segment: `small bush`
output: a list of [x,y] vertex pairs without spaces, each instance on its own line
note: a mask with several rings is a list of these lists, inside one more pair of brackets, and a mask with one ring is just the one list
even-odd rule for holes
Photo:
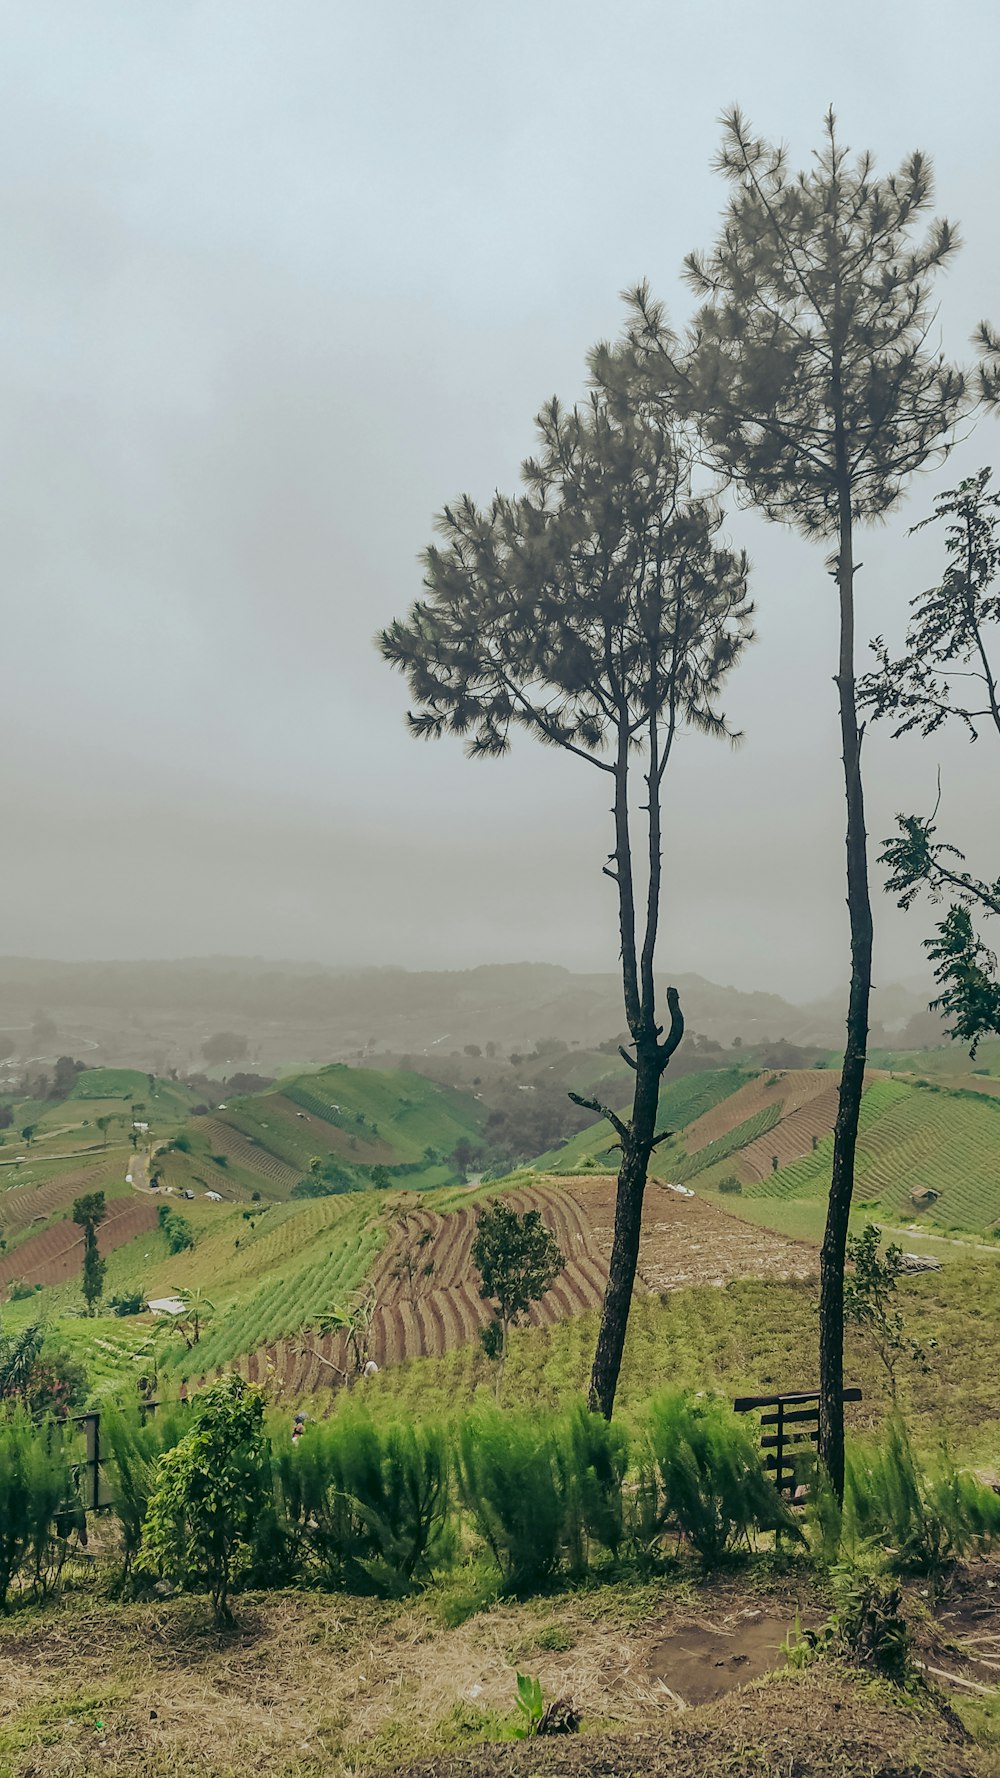
[[136,1315],[142,1312],[145,1300],[143,1292],[139,1291],[111,1296],[108,1305],[116,1316],[124,1318]]
[[217,1623],[232,1622],[230,1596],[234,1586],[251,1565],[255,1529],[270,1500],[270,1461],[263,1426],[264,1397],[260,1389],[229,1372],[200,1390],[190,1408],[190,1430],[158,1460],[145,1518],[139,1564],[146,1573],[163,1573],[179,1583],[207,1588]]
[[574,1567],[584,1568],[589,1556],[588,1543],[596,1544],[616,1559],[625,1538],[623,1485],[630,1458],[629,1439],[623,1427],[581,1407],[557,1428],[559,1458],[563,1471],[563,1486],[566,1510],[564,1534]]
[[38,1428],[23,1405],[0,1408],[0,1609],[7,1610],[11,1587],[17,1579],[31,1585],[36,1595],[46,1592],[61,1569],[68,1536],[77,1523],[81,1512],[79,1494],[58,1428],[50,1421]]
[[730,1175],[720,1181],[718,1187],[719,1192],[725,1194],[742,1194],[743,1189],[742,1182],[734,1175]]
[[705,1571],[721,1560],[741,1542],[749,1545],[752,1531],[784,1532],[801,1539],[800,1528],[761,1468],[760,1457],[747,1428],[724,1402],[708,1399],[694,1399],[679,1390],[655,1397],[648,1410],[650,1445],[662,1491],[661,1526],[673,1522],[699,1555]]
[[845,1500],[845,1532],[854,1545],[880,1548],[889,1566],[897,1573],[923,1573],[937,1578],[954,1562],[969,1553],[985,1554],[1000,1533],[1000,1498],[969,1474],[958,1469],[945,1449],[924,1463],[916,1459],[901,1419],[892,1419],[881,1444],[860,1445],[848,1452]]
[[430,1424],[399,1423],[379,1428],[360,1411],[348,1410],[308,1429],[296,1445],[278,1451],[275,1461],[284,1512],[305,1553],[306,1559],[328,1584],[395,1596],[430,1578],[436,1563],[448,1554],[451,1510],[448,1443],[444,1428]]
[[547,1426],[521,1416],[486,1412],[471,1416],[459,1425],[456,1442],[456,1471],[460,1497],[498,1567],[506,1587],[513,1591],[549,1578],[559,1566],[567,1517],[565,1470],[560,1464],[557,1443]]
[[101,1410],[101,1442],[110,1457],[114,1480],[114,1508],[121,1530],[122,1582],[128,1581],[139,1552],[150,1498],[156,1482],[159,1459],[166,1451],[174,1448],[189,1427],[189,1418],[179,1409],[162,1408],[155,1414],[143,1413],[138,1404],[123,1408],[110,1400]]

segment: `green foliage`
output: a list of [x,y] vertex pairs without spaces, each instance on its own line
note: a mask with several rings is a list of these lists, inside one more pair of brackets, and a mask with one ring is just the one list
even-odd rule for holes
[[630,1439],[620,1421],[609,1422],[601,1414],[588,1411],[582,1404],[559,1425],[557,1432],[566,1501],[566,1532],[573,1567],[583,1569],[589,1557],[588,1541],[617,1558],[626,1536],[623,1487],[630,1460]]
[[729,1175],[719,1181],[717,1188],[720,1193],[737,1195],[742,1194],[743,1188],[742,1182],[734,1175]]
[[256,1523],[269,1497],[269,1460],[263,1425],[263,1392],[231,1372],[204,1387],[191,1403],[191,1429],[159,1461],[146,1515],[139,1565],[145,1572],[161,1572],[186,1585],[206,1586],[217,1622],[231,1622],[230,1594],[235,1580],[249,1565]]
[[881,1232],[875,1225],[868,1223],[860,1236],[849,1238],[845,1257],[854,1268],[844,1279],[844,1317],[846,1325],[854,1325],[867,1335],[886,1370],[892,1399],[896,1397],[896,1367],[904,1355],[926,1372],[929,1368],[926,1349],[905,1332],[904,1318],[897,1301],[897,1284],[903,1270],[902,1248],[890,1242],[881,1254]]
[[0,1332],[0,1401],[24,1394],[29,1384],[32,1371],[41,1349],[44,1337],[44,1327],[39,1323],[33,1323],[11,1334]]
[[165,1237],[171,1254],[176,1254],[194,1247],[195,1241],[193,1229],[188,1219],[162,1204],[158,1210],[158,1223]]
[[835,1566],[831,1575],[836,1606],[827,1621],[817,1628],[804,1628],[797,1619],[794,1633],[786,1641],[783,1648],[790,1667],[801,1668],[819,1656],[843,1656],[901,1687],[910,1683],[914,1676],[911,1655],[913,1636],[904,1614],[902,1595],[898,1586],[886,1587],[882,1579],[848,1564]]
[[662,1497],[660,1524],[674,1523],[696,1551],[706,1570],[717,1564],[741,1542],[748,1545],[752,1531],[789,1533],[794,1539],[802,1537],[796,1521],[761,1468],[760,1457],[745,1425],[722,1400],[693,1398],[676,1389],[656,1397],[649,1405],[647,1420],[651,1454],[658,1473]]
[[67,1538],[77,1519],[79,1498],[59,1430],[49,1421],[37,1427],[23,1404],[0,1406],[0,1609],[7,1609],[11,1587],[17,1579],[32,1587],[37,1596],[46,1592],[61,1569]]
[[459,1425],[455,1443],[456,1474],[460,1498],[497,1565],[505,1586],[513,1592],[548,1579],[558,1567],[565,1540],[567,1506],[565,1473],[550,1423],[518,1415],[482,1412],[470,1416]]
[[83,1230],[84,1246],[82,1289],[88,1315],[94,1315],[98,1301],[103,1293],[106,1262],[100,1255],[96,1231],[107,1215],[104,1191],[96,1191],[77,1198],[72,1206],[72,1219]]
[[535,1735],[542,1720],[545,1708],[542,1688],[539,1679],[523,1674],[519,1670],[516,1674],[516,1702],[523,1722],[517,1733],[519,1738],[529,1738]]
[[145,1300],[143,1291],[139,1290],[134,1292],[127,1292],[110,1296],[108,1305],[114,1314],[121,1318],[137,1315],[142,1312]]
[[943,1447],[934,1458],[921,1462],[915,1457],[902,1419],[894,1416],[881,1443],[856,1445],[848,1453],[844,1517],[845,1535],[854,1547],[880,1550],[888,1566],[897,1573],[923,1573],[937,1580],[953,1562],[971,1553],[986,1554],[1000,1533],[1000,1497],[957,1466]]
[[189,1416],[184,1410],[163,1406],[154,1413],[143,1412],[137,1403],[126,1408],[109,1399],[101,1408],[101,1443],[110,1458],[113,1477],[114,1510],[121,1532],[122,1581],[129,1578],[139,1552],[150,1500],[156,1484],[160,1457],[176,1446],[189,1427]]
[[283,1515],[297,1538],[307,1570],[317,1572],[325,1583],[352,1590],[397,1595],[430,1578],[437,1563],[450,1553],[450,1469],[447,1434],[441,1425],[397,1422],[378,1428],[360,1410],[348,1409],[321,1423],[307,1426],[302,1438],[278,1451],[275,1462]]
[[[933,516],[921,525],[945,523],[948,564],[941,584],[912,598],[903,658],[893,661],[881,637],[873,644],[879,666],[862,684],[862,698],[875,714],[895,721],[894,739],[916,729],[927,737],[953,719],[976,741],[985,723],[1000,738],[1000,709],[996,689],[997,665],[992,659],[1000,616],[1000,494],[990,487],[992,472],[987,467],[938,498]],[[974,928],[972,912],[989,917],[1000,911],[1000,881],[978,879],[965,868],[965,856],[956,847],[936,840],[935,811],[933,816],[898,815],[897,834],[883,843],[881,862],[890,868],[886,888],[907,909],[922,889],[934,904],[947,897],[953,903],[926,944],[942,994],[931,1004],[952,1020],[949,1035],[969,1044],[973,1058],[983,1037],[1000,1032],[1000,989],[994,956]]]
[[480,1296],[495,1303],[500,1332],[499,1346],[494,1335],[486,1352],[500,1360],[497,1382],[498,1397],[507,1347],[508,1329],[536,1302],[541,1300],[566,1262],[556,1241],[544,1224],[538,1209],[521,1214],[499,1199],[478,1213],[476,1234],[472,1246],[472,1261],[480,1275]]

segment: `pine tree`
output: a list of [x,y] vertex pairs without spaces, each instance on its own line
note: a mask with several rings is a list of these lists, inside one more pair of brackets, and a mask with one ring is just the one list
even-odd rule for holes
[[[442,541],[425,552],[425,598],[378,638],[384,657],[406,674],[415,708],[408,720],[417,737],[459,735],[472,759],[503,756],[519,728],[600,772],[613,796],[614,845],[603,868],[617,891],[623,997],[631,1044],[621,1052],[635,1074],[631,1115],[625,1119],[595,1098],[570,1095],[611,1122],[622,1145],[612,1255],[591,1382],[591,1404],[611,1416],[636,1270],[643,1198],[649,1162],[658,1139],[656,1119],[660,1079],[684,1033],[677,991],[666,989],[667,1021],[660,1023],[654,974],[661,899],[661,806],[663,779],[678,732],[685,727],[734,739],[718,706],[720,687],[751,634],[746,559],[717,544],[721,515],[715,501],[692,496],[689,442],[671,414],[645,400],[622,352],[603,350],[594,355],[595,389],[586,405],[567,411],[554,399],[537,416],[538,452],[522,466],[523,492],[514,498],[497,495],[485,511],[465,496],[437,521]],[[641,769],[645,788],[641,865],[634,861],[632,784]]]
[[712,253],[688,257],[685,273],[701,300],[689,340],[679,346],[644,285],[633,293],[634,343],[654,385],[696,418],[711,462],[769,517],[834,545],[828,566],[839,590],[840,640],[836,675],[847,805],[847,891],[851,938],[851,984],[827,1223],[821,1258],[820,1361],[820,1449],[838,1492],[843,1486],[843,1276],[869,1021],[872,931],[854,659],[855,527],[880,520],[898,502],[910,474],[949,449],[965,397],[965,378],[928,347],[931,279],[956,249],[956,237],[948,222],[937,220],[917,236],[932,198],[931,169],[924,155],[914,152],[895,175],[876,179],[870,153],[851,162],[828,113],[823,146],[809,172],[791,173],[784,150],[754,136],[738,109],[724,118],[724,141],[716,164],[733,191]]

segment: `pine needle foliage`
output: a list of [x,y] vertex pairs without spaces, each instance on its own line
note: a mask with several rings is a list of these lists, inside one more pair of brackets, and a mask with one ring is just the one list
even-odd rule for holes
[[142,1542],[142,1535],[150,1502],[156,1483],[160,1456],[177,1445],[188,1429],[189,1420],[183,1409],[162,1405],[155,1413],[145,1412],[136,1403],[125,1407],[110,1399],[101,1409],[101,1443],[110,1456],[115,1515],[120,1526],[121,1584],[129,1582]]
[[1000,1497],[966,1471],[961,1470],[944,1448],[923,1462],[915,1456],[902,1420],[896,1415],[878,1444],[860,1444],[849,1452],[843,1530],[850,1546],[879,1549],[894,1572],[926,1574],[938,1579],[949,1566],[967,1554],[986,1554],[1000,1535]]
[[794,1539],[802,1536],[793,1516],[762,1469],[759,1455],[749,1431],[725,1402],[710,1398],[696,1399],[681,1391],[668,1391],[651,1401],[647,1417],[650,1448],[660,1482],[659,1526],[675,1525],[695,1550],[707,1572],[742,1544],[749,1548],[752,1532],[788,1532]]
[[468,1417],[457,1429],[455,1453],[458,1495],[499,1569],[506,1589],[516,1592],[547,1581],[558,1568],[564,1550],[567,1514],[567,1477],[551,1424],[517,1415],[484,1412]]
[[[636,1269],[642,1201],[656,1130],[659,1081],[684,1033],[679,997],[667,989],[668,1029],[659,1020],[654,975],[662,873],[661,784],[678,734],[685,728],[734,739],[720,701],[723,684],[752,634],[746,558],[720,543],[722,516],[716,501],[693,495],[690,439],[661,399],[650,401],[623,359],[606,379],[598,366],[590,398],[570,410],[553,398],[536,417],[537,452],[523,463],[521,492],[496,496],[482,509],[468,494],[444,509],[438,520],[439,540],[424,553],[425,596],[377,638],[383,657],[405,675],[412,698],[409,727],[417,738],[457,736],[472,759],[504,756],[518,730],[577,758],[607,778],[613,794],[614,843],[604,869],[617,891],[624,1008],[634,1054],[622,1051],[636,1074],[631,1116],[626,1121],[596,1099],[576,1100],[606,1118],[620,1141],[622,1156],[610,1273],[592,1377],[591,1403],[611,1417]],[[641,771],[645,792],[641,869],[633,855],[635,814],[632,780]]]
[[931,347],[933,279],[956,252],[957,234],[947,220],[927,218],[933,195],[932,169],[924,153],[911,154],[896,173],[877,178],[871,153],[852,160],[829,111],[821,146],[808,170],[793,172],[784,149],[756,135],[738,108],[723,118],[723,142],[715,165],[731,192],[714,248],[688,256],[684,271],[700,303],[687,339],[678,342],[645,284],[632,292],[632,351],[669,404],[696,419],[707,456],[723,477],[770,518],[832,545],[828,566],[838,588],[840,635],[836,675],[847,802],[847,883],[851,933],[852,973],[826,1235],[821,1260],[820,1353],[820,1444],[835,1487],[843,1487],[843,1276],[868,1034],[873,942],[854,660],[855,526],[882,520],[899,501],[910,475],[946,453],[969,402],[964,375]]
[[59,1429],[50,1422],[35,1425],[23,1404],[0,1406],[0,1610],[7,1610],[12,1586],[18,1579],[31,1587],[37,1596],[47,1591],[53,1575],[60,1571],[65,1553],[65,1540],[57,1523],[80,1500]]
[[450,1460],[445,1429],[432,1423],[376,1425],[359,1410],[349,1409],[322,1423],[308,1426],[300,1441],[276,1454],[276,1472],[283,1514],[298,1541],[307,1569],[329,1586],[398,1596],[431,1579],[436,1565],[446,1560],[451,1550]]

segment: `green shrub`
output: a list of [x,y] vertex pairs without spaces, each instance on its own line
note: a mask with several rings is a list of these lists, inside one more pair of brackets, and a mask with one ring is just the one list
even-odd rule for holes
[[143,1291],[135,1291],[110,1297],[108,1305],[117,1317],[129,1317],[141,1313],[144,1307],[145,1300]]
[[968,1553],[985,1554],[1000,1531],[1000,1498],[971,1475],[958,1469],[945,1449],[923,1463],[915,1457],[903,1423],[897,1416],[889,1424],[883,1442],[856,1446],[848,1452],[845,1500],[845,1532],[854,1545],[878,1548],[894,1572],[939,1575],[952,1563]]
[[150,1498],[155,1485],[160,1457],[178,1443],[190,1425],[190,1418],[183,1409],[162,1408],[155,1414],[143,1413],[137,1403],[124,1408],[110,1400],[101,1410],[101,1443],[110,1457],[115,1511],[121,1530],[122,1582],[128,1579],[139,1552]]
[[517,1590],[550,1577],[560,1564],[567,1519],[565,1467],[550,1427],[534,1419],[495,1411],[471,1415],[459,1425],[456,1441],[456,1472],[460,1497],[495,1561],[507,1588]]
[[625,1539],[623,1485],[630,1458],[630,1442],[622,1424],[606,1421],[602,1415],[591,1413],[582,1405],[556,1428],[558,1456],[562,1467],[566,1518],[564,1533],[574,1567],[584,1568],[589,1556],[588,1543],[595,1543],[616,1558]]
[[46,1592],[63,1565],[68,1535],[78,1522],[81,1512],[78,1491],[59,1430],[51,1421],[37,1427],[23,1405],[0,1407],[0,1609],[7,1610],[10,1590],[16,1579],[28,1582],[37,1594]]
[[734,1175],[730,1175],[720,1180],[717,1188],[720,1193],[727,1194],[742,1194],[743,1188],[742,1182]]
[[748,1545],[752,1531],[786,1532],[800,1539],[800,1528],[762,1469],[759,1454],[745,1425],[723,1401],[695,1398],[681,1391],[670,1391],[653,1399],[648,1408],[649,1439],[662,1493],[660,1525],[675,1524],[698,1554],[706,1571],[743,1542]]
[[449,1554],[451,1509],[448,1441],[444,1428],[431,1424],[398,1423],[380,1427],[358,1410],[349,1409],[307,1429],[300,1440],[276,1453],[276,1470],[284,1510],[299,1539],[309,1564],[316,1567],[327,1584],[397,1595],[430,1578],[436,1563]]
[[270,1502],[270,1464],[263,1424],[263,1391],[230,1372],[200,1390],[190,1406],[191,1427],[179,1441],[159,1458],[146,1512],[138,1566],[148,1573],[163,1573],[180,1584],[206,1587],[217,1623],[232,1621],[230,1597],[234,1585],[251,1566],[256,1524]]

